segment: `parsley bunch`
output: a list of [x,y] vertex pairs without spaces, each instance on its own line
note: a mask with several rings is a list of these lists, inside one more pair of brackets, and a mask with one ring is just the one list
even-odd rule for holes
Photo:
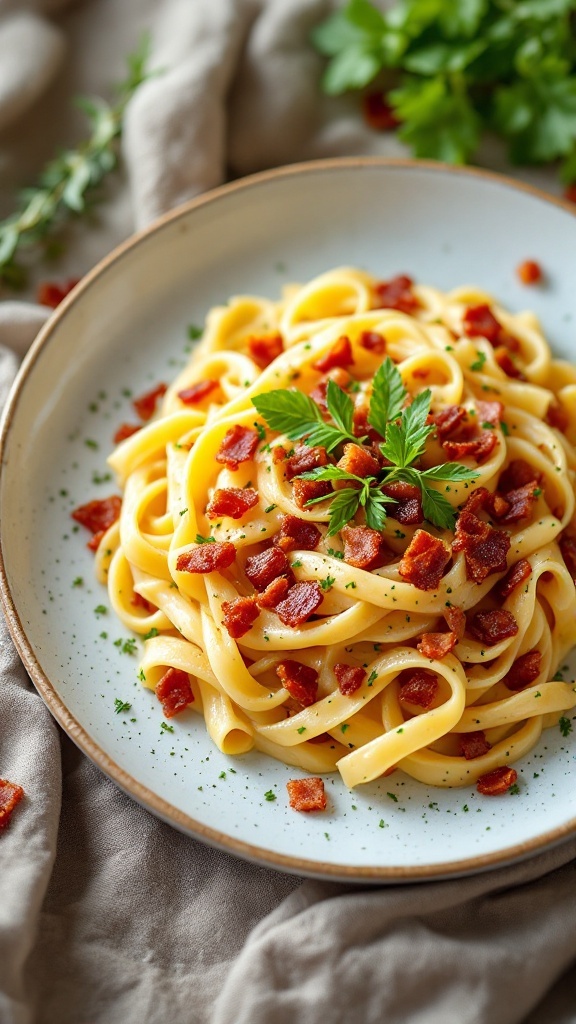
[[345,7],[314,29],[312,40],[318,50],[330,59],[323,80],[323,91],[333,95],[368,86],[377,77],[386,90],[386,98],[400,124],[398,135],[418,157],[463,164],[474,158],[483,130],[495,132],[508,142],[510,160],[517,164],[543,163],[564,157],[560,175],[567,184],[576,180],[576,0],[399,0],[384,13],[367,0],[350,0]]
[[[368,423],[385,439],[380,445],[381,453],[389,463],[378,475],[362,478],[332,464],[315,468],[300,475],[302,479],[317,481],[348,481],[356,485],[338,490],[333,496],[310,499],[308,505],[331,500],[328,536],[337,534],[363,507],[368,527],[378,530],[385,528],[386,505],[395,501],[383,493],[382,487],[394,481],[403,481],[417,486],[421,490],[423,515],[432,524],[443,529],[454,529],[455,511],[445,497],[429,485],[431,481],[471,482],[479,474],[458,463],[449,462],[421,471],[415,464],[424,452],[427,439],[435,428],[427,422],[430,409],[431,394],[429,388],[416,396],[410,405],[404,406],[408,395],[398,370],[388,356],[374,376],[368,418]],[[368,437],[357,438],[353,433],[354,404],[349,396],[333,381],[328,381],[326,401],[333,425],[325,422],[317,405],[309,396],[294,390],[276,390],[254,397],[252,402],[269,427],[291,440],[299,440],[309,446],[322,445],[330,452],[347,442],[361,445]]]

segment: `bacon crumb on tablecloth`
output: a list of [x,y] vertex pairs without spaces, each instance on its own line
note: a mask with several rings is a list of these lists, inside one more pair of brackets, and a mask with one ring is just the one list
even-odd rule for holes
[[15,808],[25,795],[22,787],[5,779],[0,779],[0,830],[7,828],[10,822],[12,813]]
[[276,672],[284,687],[293,698],[305,707],[311,706],[316,701],[318,688],[318,672],[311,667],[292,659],[287,659],[280,662],[276,667]]
[[203,574],[228,568],[234,562],[236,555],[236,550],[233,544],[229,542],[213,542],[203,544],[187,552],[184,552],[177,557],[176,567],[178,571]]
[[222,608],[224,615],[224,624],[231,638],[238,639],[247,633],[259,614],[259,609],[254,598],[250,597],[238,597],[229,602],[222,602]]
[[444,571],[451,557],[450,549],[443,541],[422,530],[417,530],[398,566],[398,570],[403,579],[420,589],[427,591],[437,589]]
[[233,471],[237,469],[238,465],[253,458],[260,440],[258,432],[252,428],[234,424],[226,433],[215,456],[216,461]]
[[361,686],[366,676],[366,670],[360,666],[354,666],[344,663],[336,663],[334,666],[334,672],[338,685],[339,690],[343,695],[350,696],[356,692]]
[[161,703],[165,718],[171,718],[184,711],[190,703],[194,702],[194,696],[190,684],[188,674],[182,670],[170,667],[162,677],[156,687],[155,692],[157,697]]
[[307,621],[320,605],[323,599],[323,594],[317,582],[309,580],[295,583],[289,590],[286,597],[275,608],[276,613],[284,625],[295,627]]
[[289,797],[290,807],[298,811],[310,812],[311,811],[321,811],[326,809],[327,803],[323,780],[318,777],[309,777],[304,779],[290,780],[286,784]]
[[229,517],[235,520],[241,519],[249,510],[257,505],[259,500],[259,494],[255,489],[248,487],[244,488],[222,488],[216,489],[206,508],[206,514],[209,519],[216,519],[223,516]]
[[491,745],[487,740],[484,732],[480,730],[473,732],[460,734],[458,738],[462,756],[467,760],[470,760],[484,755],[491,749]]
[[502,766],[496,768],[480,777],[477,781],[477,789],[481,794],[493,796],[502,795],[508,791],[517,781],[517,772],[512,768],[508,766]]
[[164,383],[160,383],[149,391],[134,399],[132,404],[139,417],[144,421],[148,421],[155,413],[158,401],[163,397],[167,390],[167,385]]

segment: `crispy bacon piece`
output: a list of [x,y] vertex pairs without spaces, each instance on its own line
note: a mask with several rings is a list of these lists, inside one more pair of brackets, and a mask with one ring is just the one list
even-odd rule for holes
[[178,555],[176,566],[178,571],[203,574],[228,568],[234,562],[236,555],[236,550],[233,544],[229,542],[209,542],[198,546],[191,550]]
[[259,553],[248,557],[245,564],[245,574],[257,591],[262,592],[277,578],[283,576],[287,578],[291,584],[295,581],[290,564],[283,550],[276,546],[272,546]]
[[351,343],[348,336],[342,335],[331,347],[328,351],[318,358],[312,365],[313,368],[324,373],[336,367],[346,368],[348,366],[354,364]]
[[389,506],[387,515],[404,525],[415,525],[423,522],[424,518],[421,500],[421,491],[417,486],[403,481],[394,481],[382,487],[383,493],[399,503],[395,506]]
[[516,659],[511,668],[502,681],[511,691],[520,691],[532,683],[538,678],[541,668],[541,653],[537,650],[532,650]]
[[475,306],[470,306],[464,311],[463,324],[464,331],[467,337],[484,337],[494,346],[499,344],[503,330],[502,326],[493,313],[488,304],[483,303]]
[[514,362],[508,349],[503,346],[499,346],[495,349],[494,358],[498,365],[509,378],[525,381],[526,377]]
[[311,706],[316,701],[318,688],[318,673],[315,669],[295,660],[288,659],[280,662],[276,667],[276,673],[279,677],[284,687],[292,697],[305,707]]
[[284,351],[283,339],[280,333],[276,333],[271,335],[258,337],[258,336],[250,337],[248,341],[248,348],[250,356],[259,367],[263,369],[267,367],[276,358]]
[[255,489],[247,487],[245,488],[230,488],[216,489],[206,509],[206,514],[209,519],[216,519],[222,516],[227,516],[235,520],[241,519],[247,511],[258,504],[259,496]]
[[474,732],[459,734],[459,742],[461,753],[467,761],[484,755],[491,749],[491,745],[487,740],[484,732],[481,730]]
[[357,339],[360,346],[371,352],[378,354],[383,354],[386,350],[386,341],[383,335],[374,331],[362,331]]
[[344,445],[343,454],[337,464],[338,467],[346,472],[362,477],[375,476],[380,470],[380,465],[377,459],[369,452],[364,448],[353,443],[348,443]]
[[330,380],[334,381],[342,390],[351,382],[351,376],[346,370],[336,367],[322,378],[310,394],[310,396],[322,410],[324,412],[328,412],[327,396],[328,384]]
[[412,316],[420,306],[419,302],[413,291],[413,281],[408,275],[399,275],[386,282],[377,283],[374,289],[379,308],[394,309]]
[[351,527],[346,525],[341,531],[341,536],[344,543],[344,560],[350,565],[370,571],[388,563],[392,556],[385,543],[383,536],[377,531],[364,526]]
[[326,809],[327,803],[323,780],[318,777],[309,777],[303,779],[289,780],[286,785],[289,797],[290,807],[298,811],[310,812],[313,811],[322,811]]
[[506,469],[501,473],[498,486],[501,493],[506,494],[511,491],[522,487],[539,479],[539,475],[535,472],[535,468],[523,459],[516,459],[511,461]]
[[432,659],[440,659],[444,657],[453,650],[457,643],[458,639],[454,632],[442,632],[423,633],[417,645],[417,649],[426,657]]
[[273,542],[285,552],[297,549],[302,550],[315,550],[321,538],[321,532],[314,523],[304,520],[289,514],[283,516],[280,530]]
[[290,481],[301,474],[312,470],[312,469],[325,466],[328,462],[328,456],[325,448],[320,446],[315,446],[309,447],[303,444],[297,446],[294,453],[286,462],[286,478]]
[[120,515],[122,502],[120,497],[115,494],[105,499],[99,499],[93,500],[77,508],[71,513],[71,517],[94,534],[100,537],[119,519]]
[[272,461],[276,464],[280,462],[285,461],[287,454],[286,449],[281,445],[275,445],[272,449]]
[[462,608],[454,606],[447,607],[443,614],[451,632],[455,634],[457,640],[461,639],[464,634],[466,623],[466,617]]
[[[496,500],[494,507],[495,514],[498,516],[500,522],[505,523],[514,523],[530,516],[532,512],[532,506],[535,500],[535,491],[538,486],[538,481],[534,479],[531,482],[513,490],[505,493],[503,497],[508,506],[504,512],[499,514],[496,510]],[[495,500],[499,497],[495,495]]]
[[364,120],[372,128],[378,131],[391,131],[398,127],[400,123],[392,107],[389,103],[385,94],[380,91],[376,91],[364,95],[362,103]]
[[518,627],[515,617],[510,611],[503,609],[497,609],[489,611],[481,611],[474,615],[468,627],[472,636],[485,646],[494,646],[506,639],[513,637],[518,633]]
[[182,670],[171,667],[164,674],[157,685],[155,691],[157,697],[161,703],[165,718],[169,719],[184,711],[195,699],[190,684],[188,674]]
[[5,779],[0,779],[0,830],[6,828],[9,824],[12,813],[15,808],[22,799],[24,795],[24,791],[22,787]]
[[140,430],[142,426],[126,423],[121,423],[113,437],[114,444],[118,444],[120,443]]
[[576,539],[568,534],[564,533],[559,542],[561,553],[567,568],[576,585]]
[[39,304],[55,309],[72,290],[78,284],[80,279],[73,278],[62,284],[54,282],[42,282],[38,285],[36,298]]
[[451,405],[433,415],[433,421],[437,431],[438,437],[441,443],[445,440],[465,422],[467,418],[467,411],[463,406]]
[[508,791],[517,781],[517,772],[512,768],[508,766],[502,766],[496,768],[481,776],[477,781],[477,789],[481,794],[492,796],[502,795]]
[[543,278],[543,273],[540,264],[533,260],[526,260],[517,266],[517,274],[521,282],[526,285],[531,285],[540,283]]
[[141,595],[134,590],[130,603],[135,607],[140,607],[148,613],[150,613],[156,610],[156,607]]
[[94,534],[91,539],[87,542],[87,546],[89,550],[93,551],[97,551],[102,540],[105,535],[106,531],[102,530]]
[[323,596],[321,589],[316,581],[300,581],[290,587],[286,597],[277,605],[275,610],[283,624],[294,628],[306,621],[315,612],[322,602]]
[[188,387],[178,392],[177,396],[184,405],[194,405],[199,403],[219,386],[219,382],[212,379],[205,379],[194,383]]
[[510,538],[507,532],[490,527],[471,512],[465,510],[459,515],[456,525],[456,531],[452,548],[454,552],[464,551],[467,573],[467,578],[479,583],[495,572],[505,572],[507,567],[507,556],[510,546]]
[[262,593],[257,595],[256,599],[257,603],[261,608],[274,609],[287,595],[290,585],[289,580],[284,576],[279,576],[270,583]]
[[443,541],[422,530],[417,530],[398,566],[399,573],[405,580],[422,590],[435,590],[439,585],[445,568],[451,557],[450,549]]
[[338,683],[339,690],[343,695],[350,696],[354,694],[360,687],[365,679],[366,673],[365,669],[360,666],[354,666],[343,663],[336,663],[334,666],[334,673]]
[[437,677],[433,674],[423,669],[408,669],[401,672],[398,678],[400,685],[399,699],[401,703],[408,704],[428,710],[434,702],[437,696],[439,688]]
[[252,459],[258,446],[259,438],[257,431],[252,428],[236,424],[226,432],[215,457],[216,461],[227,466],[232,471],[236,470],[239,464]]
[[250,597],[238,597],[229,602],[223,602],[222,607],[224,614],[224,624],[231,638],[238,639],[248,632],[259,613],[259,609],[254,598]]
[[299,508],[303,510],[307,508],[307,503],[317,498],[325,497],[333,491],[332,485],[330,481],[316,481],[296,479],[293,482],[293,495],[295,503]]
[[499,401],[484,401],[476,400],[477,418],[481,424],[488,422],[494,426],[498,426],[502,419],[504,414],[504,405]]
[[546,422],[551,426],[557,429],[562,433],[565,433],[570,423],[570,418],[568,413],[562,405],[556,402],[552,402],[549,407],[546,416]]
[[134,399],[132,403],[135,410],[141,420],[147,421],[152,417],[156,410],[157,404],[160,398],[165,394],[168,386],[164,383],[159,383],[156,387]]
[[[530,576],[532,572],[532,568],[530,562],[524,558],[512,565],[504,577],[499,583],[497,588],[499,596],[504,600],[507,599],[516,587],[526,581]],[[575,563],[575,572],[576,570],[576,561]]]
[[491,454],[497,443],[498,439],[496,433],[492,430],[482,430],[479,436],[468,440],[448,439],[442,441],[442,446],[446,452],[450,460],[459,461],[465,458],[472,458],[479,464],[486,460]]

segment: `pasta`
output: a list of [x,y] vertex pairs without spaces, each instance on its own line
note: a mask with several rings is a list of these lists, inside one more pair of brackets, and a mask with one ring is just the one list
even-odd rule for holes
[[444,293],[401,276],[385,283],[358,269],[338,268],[285,291],[280,302],[244,295],[209,313],[203,335],[183,373],[168,387],[156,389],[159,412],[139,429],[127,428],[109,461],[124,492],[119,517],[97,535],[96,569],[119,619],[145,641],[139,678],[160,698],[166,717],[190,707],[203,715],[211,740],[228,755],[255,749],[315,775],[338,770],[346,786],[355,787],[398,768],[427,785],[455,787],[478,782],[482,792],[505,792],[517,777],[511,767],[563,713],[576,706],[576,687],[556,675],[574,641],[576,554],[576,369],[553,358],[534,314],[511,314],[475,286]]

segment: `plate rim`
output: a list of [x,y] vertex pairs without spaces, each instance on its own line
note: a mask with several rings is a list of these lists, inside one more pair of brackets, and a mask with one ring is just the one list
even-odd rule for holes
[[[507,865],[547,850],[571,838],[576,832],[576,817],[531,839],[486,854],[428,865],[397,866],[373,865],[340,865],[277,852],[236,838],[198,821],[165,800],[118,765],[99,745],[70,712],[37,658],[20,619],[8,580],[4,557],[3,534],[0,529],[0,600],[10,634],[20,657],[38,693],[59,725],[86,756],[130,797],[157,817],[193,838],[252,862],[285,872],[312,877],[362,883],[373,881],[397,883],[433,881],[478,873]],[[455,166],[431,160],[393,159],[375,156],[327,158],[285,165],[252,174],[198,195],[164,214],[117,246],[94,266],[48,318],[26,354],[8,396],[0,422],[0,486],[5,465],[5,455],[11,428],[22,394],[34,365],[46,348],[69,309],[107,270],[168,225],[237,192],[245,192],[266,182],[303,175],[363,167],[450,174],[463,178],[481,180],[527,194],[576,218],[576,205],[530,184],[484,168]]]

